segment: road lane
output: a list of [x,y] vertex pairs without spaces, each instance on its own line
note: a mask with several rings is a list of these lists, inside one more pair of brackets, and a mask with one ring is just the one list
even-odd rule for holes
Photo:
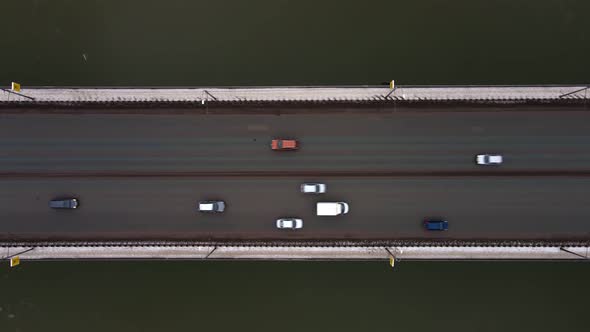
[[[135,171],[157,172],[218,171],[368,171],[372,170],[433,171],[474,171],[490,169],[474,166],[474,156],[479,153],[502,153],[505,157],[505,163],[500,170],[590,170],[590,112],[558,111],[539,112],[430,112],[367,114],[358,113],[329,115],[324,114],[254,115],[145,115],[5,114],[0,117],[0,172]],[[290,153],[272,152],[268,144],[273,137],[299,138],[302,150]]]
[[[214,178],[204,179],[182,178],[120,179],[0,179],[0,237],[5,240],[29,239],[144,240],[152,239],[171,240],[288,239],[397,239],[434,238],[469,239],[590,239],[590,178],[521,178],[500,176],[487,178],[331,178],[326,180],[314,178]],[[349,214],[336,217],[318,217],[314,215],[314,203],[320,201],[348,201],[351,209]],[[201,214],[195,211],[198,199],[224,199],[227,203],[227,211],[219,215]],[[76,195],[80,200],[80,209],[73,211],[50,210],[46,204],[53,197]],[[451,224],[449,232],[425,232],[420,221],[427,216],[447,218]],[[300,231],[282,231],[275,229],[274,222],[277,217],[303,217],[305,227]],[[320,196],[299,194],[298,187],[304,181],[322,181],[328,185],[328,193]]]

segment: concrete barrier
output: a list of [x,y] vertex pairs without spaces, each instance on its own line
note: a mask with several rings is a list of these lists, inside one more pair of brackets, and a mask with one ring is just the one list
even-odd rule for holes
[[385,247],[368,247],[363,246],[349,247],[328,247],[306,246],[297,247],[287,246],[132,246],[115,246],[52,246],[38,247],[16,246],[4,247],[0,250],[2,259],[8,259],[17,255],[23,260],[37,260],[58,259],[62,260],[77,259],[82,260],[103,259],[180,259],[203,260],[387,260],[392,255],[399,260],[570,260],[589,261],[589,246],[562,247],[558,246],[526,247],[448,247],[444,246],[436,247],[419,246]]
[[354,103],[445,102],[514,103],[532,102],[567,102],[586,103],[590,96],[589,85],[564,85],[562,86],[396,86],[394,90],[386,86],[314,87],[205,87],[183,88],[123,88],[41,87],[24,87],[18,92],[7,89],[0,90],[0,105],[70,104],[135,104],[156,103],[163,104],[188,103],[199,105],[265,103]]

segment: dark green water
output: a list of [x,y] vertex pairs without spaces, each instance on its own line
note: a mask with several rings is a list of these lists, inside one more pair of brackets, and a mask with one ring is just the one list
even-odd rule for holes
[[206,330],[247,331],[480,331],[587,331],[590,264],[579,263],[481,262],[400,262],[395,271],[385,262],[117,262],[60,262],[24,263],[19,269],[9,270],[4,264],[0,277],[0,331],[197,331]]
[[[4,1],[0,7],[0,28],[3,32],[0,55],[0,86],[15,80],[25,85],[282,85],[309,84],[376,84],[394,79],[401,84],[507,84],[588,83],[590,76],[590,1],[524,0],[313,1],[303,0],[227,1],[40,1]],[[582,263],[446,262],[402,262],[394,272],[383,262],[26,262],[12,270],[4,263],[0,268],[0,331],[196,331],[201,330],[284,331],[587,331],[590,265]]]
[[14,80],[30,85],[281,85],[308,84],[376,84],[394,79],[401,84],[509,84],[588,83],[590,75],[590,2],[586,0],[419,0],[407,1],[385,0],[344,1],[326,0],[212,0],[206,1],[184,0],[151,1],[135,0],[114,1],[19,0],[3,2],[0,8],[1,49],[0,56],[2,85]]

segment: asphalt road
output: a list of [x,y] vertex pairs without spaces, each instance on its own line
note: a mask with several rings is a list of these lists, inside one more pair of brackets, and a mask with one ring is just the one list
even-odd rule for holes
[[[410,113],[318,115],[301,114],[281,115],[144,115],[3,114],[0,119],[0,173],[23,172],[197,172],[283,172],[344,171],[360,173],[374,171],[489,171],[474,164],[474,156],[479,153],[499,153],[505,155],[505,163],[498,171],[541,171],[553,170],[590,171],[590,112],[563,111],[559,112],[416,112]],[[268,145],[273,137],[298,138],[302,148],[296,152],[272,152]]]
[[[436,112],[427,110],[401,113],[357,112],[348,114],[229,115],[81,114],[0,114],[0,237],[7,239],[392,239],[428,238],[484,239],[590,239],[590,112],[569,111]],[[314,217],[314,203],[320,199],[350,202],[351,211],[348,215],[331,218]],[[194,211],[197,200],[215,198],[226,200],[229,208],[223,215],[203,215]],[[47,208],[50,198],[69,195],[80,197],[81,207],[76,211],[57,211]],[[298,138],[302,148],[296,152],[272,152],[268,144],[273,137]],[[450,231],[441,233],[425,232],[420,225],[423,217],[440,217],[450,220]],[[297,190],[303,181],[327,182],[329,193],[321,197],[303,196]],[[304,230],[293,232],[275,230],[275,218],[289,216],[304,218]],[[479,153],[499,153],[505,156],[505,164],[498,168],[475,166],[474,156]],[[364,176],[376,171],[432,173],[427,176]],[[235,172],[235,177],[212,176],[212,172]],[[437,173],[453,172],[455,176],[439,177]],[[545,170],[559,176],[540,176]],[[254,176],[269,173],[273,177]],[[577,177],[566,172],[579,172]],[[348,171],[348,177],[338,176]]]
[[[301,182],[323,180],[315,178],[219,178],[199,179],[161,178],[139,179],[0,179],[0,234],[3,239],[83,239],[87,240],[146,239],[179,239],[192,240],[215,239],[385,239],[442,238],[465,239],[586,239],[590,237],[590,178],[532,178],[490,177],[483,179],[475,177],[449,178],[333,178],[326,181],[328,192],[322,195],[305,195],[298,192]],[[315,217],[315,204],[319,201],[347,201],[351,211],[346,215],[331,217]],[[224,199],[228,209],[222,214],[204,214],[196,211],[197,201],[203,199]],[[80,199],[80,208],[76,210],[52,210],[47,206],[50,199],[73,195]],[[426,217],[440,217],[449,220],[450,228],[448,232],[426,232],[420,222]],[[277,230],[274,224],[278,217],[301,217],[305,227],[299,231]]]

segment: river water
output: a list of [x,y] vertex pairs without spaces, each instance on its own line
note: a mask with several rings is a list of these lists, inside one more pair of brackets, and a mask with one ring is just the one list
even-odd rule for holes
[[2,85],[14,80],[26,85],[210,85],[377,84],[395,79],[399,84],[507,84],[588,83],[590,72],[588,60],[590,52],[590,3],[586,0],[416,0],[410,1],[388,0],[340,1],[332,0],[178,0],[156,1],[129,0],[117,1],[22,0],[3,2],[0,8],[0,27],[3,31],[0,56]]
[[[245,85],[379,84],[394,79],[399,84],[545,84],[588,83],[590,76],[590,1],[515,0],[317,1],[304,0],[218,1],[172,0],[156,2],[135,0],[113,1],[20,0],[3,2],[0,11],[0,28],[3,32],[0,56],[0,85],[6,86],[13,80],[25,85],[139,85],[144,86]],[[203,262],[197,261],[25,262],[10,270],[6,261],[0,267],[0,331],[194,331],[202,329],[256,331],[526,331],[587,331],[590,265],[586,263],[546,262],[401,262],[394,271],[384,262]]]

